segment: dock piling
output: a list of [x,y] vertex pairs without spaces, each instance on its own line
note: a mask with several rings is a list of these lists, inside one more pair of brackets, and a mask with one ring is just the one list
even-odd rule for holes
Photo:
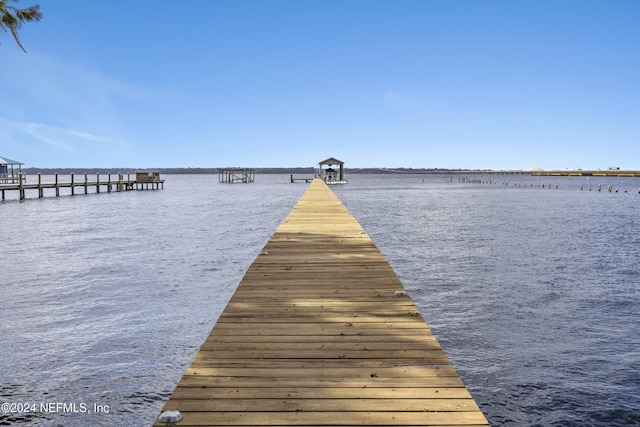
[[25,195],[23,182],[24,182],[22,173],[20,173],[19,176],[19,199],[21,202],[25,200]]
[[255,168],[237,167],[228,167],[224,168],[218,168],[219,176],[219,183],[234,183],[238,182],[247,183],[251,183],[255,181]]
[[84,187],[85,194],[89,194],[89,190],[95,187],[95,193],[98,194],[102,192],[106,186],[107,193],[112,193],[115,184],[117,191],[126,191],[136,189],[151,189],[155,190],[163,188],[164,180],[160,179],[159,172],[148,173],[145,172],[137,174],[135,179],[131,180],[130,174],[127,175],[128,179],[123,181],[124,174],[118,174],[118,181],[115,181],[109,172],[107,180],[100,179],[100,174],[97,172],[95,181],[90,180],[87,173],[84,174],[84,181],[76,182],[74,173],[70,173],[70,182],[60,182],[59,174],[55,173],[51,182],[38,173],[35,183],[27,183],[25,178],[21,172],[18,179],[11,183],[0,183],[1,200],[6,201],[6,191],[18,191],[18,198],[20,202],[25,201],[27,190],[32,190],[36,191],[37,197],[42,199],[45,195],[45,190],[53,189],[56,197],[60,196],[60,188],[69,188],[71,197],[76,194],[76,187]]

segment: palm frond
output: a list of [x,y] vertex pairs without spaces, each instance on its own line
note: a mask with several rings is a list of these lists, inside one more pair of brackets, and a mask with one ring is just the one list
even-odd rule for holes
[[23,9],[16,10],[16,17],[21,23],[26,22],[37,22],[41,20],[43,14],[39,11],[40,6],[36,4],[36,5]]
[[[0,30],[6,33],[9,30],[20,48],[25,52],[27,52],[19,40],[18,31],[22,26],[24,22],[37,22],[41,20],[42,14],[40,11],[40,7],[38,4],[22,9],[7,5],[7,0],[0,0]],[[10,0],[17,3],[18,0]]]

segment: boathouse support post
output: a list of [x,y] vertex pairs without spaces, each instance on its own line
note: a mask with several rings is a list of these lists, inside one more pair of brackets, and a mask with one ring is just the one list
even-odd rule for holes
[[21,172],[19,175],[19,198],[21,202],[25,200],[25,191],[23,185],[23,175]]

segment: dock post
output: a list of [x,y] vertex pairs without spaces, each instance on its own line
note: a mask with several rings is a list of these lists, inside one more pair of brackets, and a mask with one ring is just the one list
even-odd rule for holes
[[84,178],[84,190],[86,195],[88,192],[88,187],[87,189],[88,181],[87,174],[85,171]]
[[111,173],[108,173],[107,190],[108,193],[112,192],[111,191]]
[[100,188],[99,173],[96,173],[96,193],[100,193]]
[[56,196],[59,196],[59,188],[58,173],[55,173],[55,186]]
[[25,200],[25,191],[23,185],[23,175],[21,172],[19,175],[19,198],[21,202]]
[[72,196],[75,195],[75,188],[74,177],[74,173],[72,173],[70,174],[71,182],[70,186],[71,188],[71,194]]
[[43,196],[43,192],[41,178],[41,173],[38,173],[38,194],[39,198],[42,198]]

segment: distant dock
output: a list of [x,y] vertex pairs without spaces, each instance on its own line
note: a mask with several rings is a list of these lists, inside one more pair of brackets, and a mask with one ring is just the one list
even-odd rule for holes
[[493,175],[520,175],[543,176],[562,176],[566,177],[573,176],[588,176],[611,177],[640,177],[640,170],[622,170],[618,169],[600,170],[532,170],[528,171],[520,170],[458,170],[431,172],[433,173],[470,174]]
[[305,183],[309,183],[313,181],[316,178],[314,177],[295,178],[294,179],[294,175],[292,173],[290,176],[290,181],[291,183],[295,183],[297,181],[304,181]]
[[218,172],[219,176],[219,183],[234,183],[238,182],[245,183],[251,183],[255,181],[255,168],[233,167],[229,167],[225,168],[219,168]]
[[563,171],[559,170],[553,170],[545,171],[539,170],[531,172],[532,176],[587,176],[610,177],[640,177],[640,170],[627,170],[611,169],[609,170],[567,170]]
[[640,177],[640,170],[623,170],[619,169],[597,170],[583,170],[579,169],[573,170],[542,170],[538,169],[532,170],[503,170],[481,169],[379,169],[380,172],[385,173],[415,175],[489,175],[507,175],[540,176],[590,176],[613,177]]
[[489,426],[488,422],[461,380],[392,268],[357,221],[322,180],[315,179],[249,268],[210,334],[164,407],[164,411],[179,410],[183,418],[176,426],[401,426]]
[[117,178],[112,177],[111,173],[101,179],[100,173],[95,174],[95,178],[85,173],[84,176],[79,178],[76,174],[71,173],[69,177],[69,181],[61,181],[58,174],[54,174],[54,182],[43,182],[41,173],[37,175],[37,182],[29,183],[21,175],[17,182],[0,184],[1,198],[4,202],[6,197],[5,193],[11,191],[19,191],[19,201],[25,201],[27,197],[27,191],[31,192],[35,191],[39,199],[45,196],[45,190],[53,190],[56,197],[60,195],[60,189],[70,189],[70,195],[76,195],[79,191],[89,195],[90,189],[97,193],[105,192],[109,193],[113,191],[117,192],[135,190],[155,190],[162,189],[164,184],[164,180],[160,179],[160,175],[156,172],[137,172],[133,179],[130,174],[117,174]]

